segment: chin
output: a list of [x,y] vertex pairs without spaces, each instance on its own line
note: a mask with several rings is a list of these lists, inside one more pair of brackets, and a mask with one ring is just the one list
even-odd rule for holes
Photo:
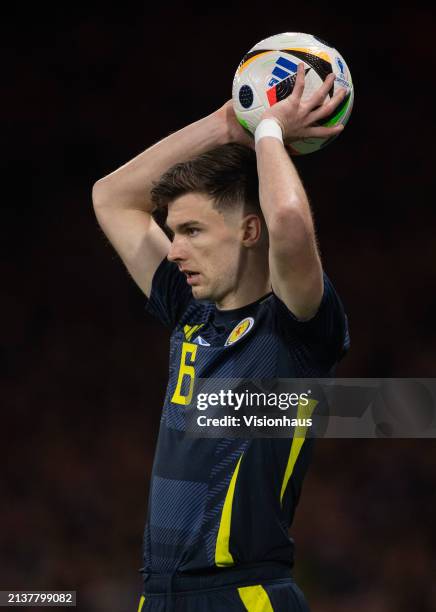
[[192,288],[192,293],[194,298],[200,300],[210,300],[211,298],[207,291],[204,287],[195,286],[193,287]]

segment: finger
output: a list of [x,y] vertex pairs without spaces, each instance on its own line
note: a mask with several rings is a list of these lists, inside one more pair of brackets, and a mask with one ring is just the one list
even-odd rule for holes
[[310,112],[307,118],[307,125],[311,125],[316,122],[327,117],[332,114],[337,107],[344,99],[349,92],[344,88],[340,88],[330,100],[314,110]]
[[322,104],[329,92],[333,86],[335,78],[335,73],[330,73],[326,78],[323,83],[312,95],[307,101],[307,105],[311,110]]
[[292,94],[292,98],[298,101],[301,99],[304,90],[305,82],[305,72],[304,63],[300,62],[297,68],[296,78]]
[[339,125],[332,127],[310,127],[305,129],[303,135],[302,133],[303,138],[313,137],[322,138],[328,138],[337,135],[343,131],[344,127],[341,123]]

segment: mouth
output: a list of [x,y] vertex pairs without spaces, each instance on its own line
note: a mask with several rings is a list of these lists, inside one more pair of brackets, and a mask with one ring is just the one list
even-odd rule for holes
[[197,284],[198,279],[200,274],[197,272],[185,270],[183,270],[184,275],[185,273],[186,279],[188,284],[192,286],[192,285]]

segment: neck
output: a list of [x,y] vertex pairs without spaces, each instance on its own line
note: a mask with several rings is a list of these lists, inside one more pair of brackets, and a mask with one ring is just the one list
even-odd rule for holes
[[215,302],[216,307],[221,310],[231,310],[243,307],[260,299],[271,291],[271,285],[268,262],[268,259],[264,257],[253,257],[248,261],[246,266],[241,266],[241,271],[238,275],[234,289]]

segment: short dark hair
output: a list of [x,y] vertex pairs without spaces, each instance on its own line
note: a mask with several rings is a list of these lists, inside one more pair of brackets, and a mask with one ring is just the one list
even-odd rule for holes
[[259,187],[255,152],[251,148],[238,144],[230,143],[217,147],[190,160],[176,164],[163,174],[158,181],[154,183],[151,193],[151,197],[157,213],[166,211],[168,204],[177,198],[187,193],[201,193],[213,199],[213,207],[221,211],[229,210],[237,206],[244,205],[244,210],[262,214],[259,201]]

